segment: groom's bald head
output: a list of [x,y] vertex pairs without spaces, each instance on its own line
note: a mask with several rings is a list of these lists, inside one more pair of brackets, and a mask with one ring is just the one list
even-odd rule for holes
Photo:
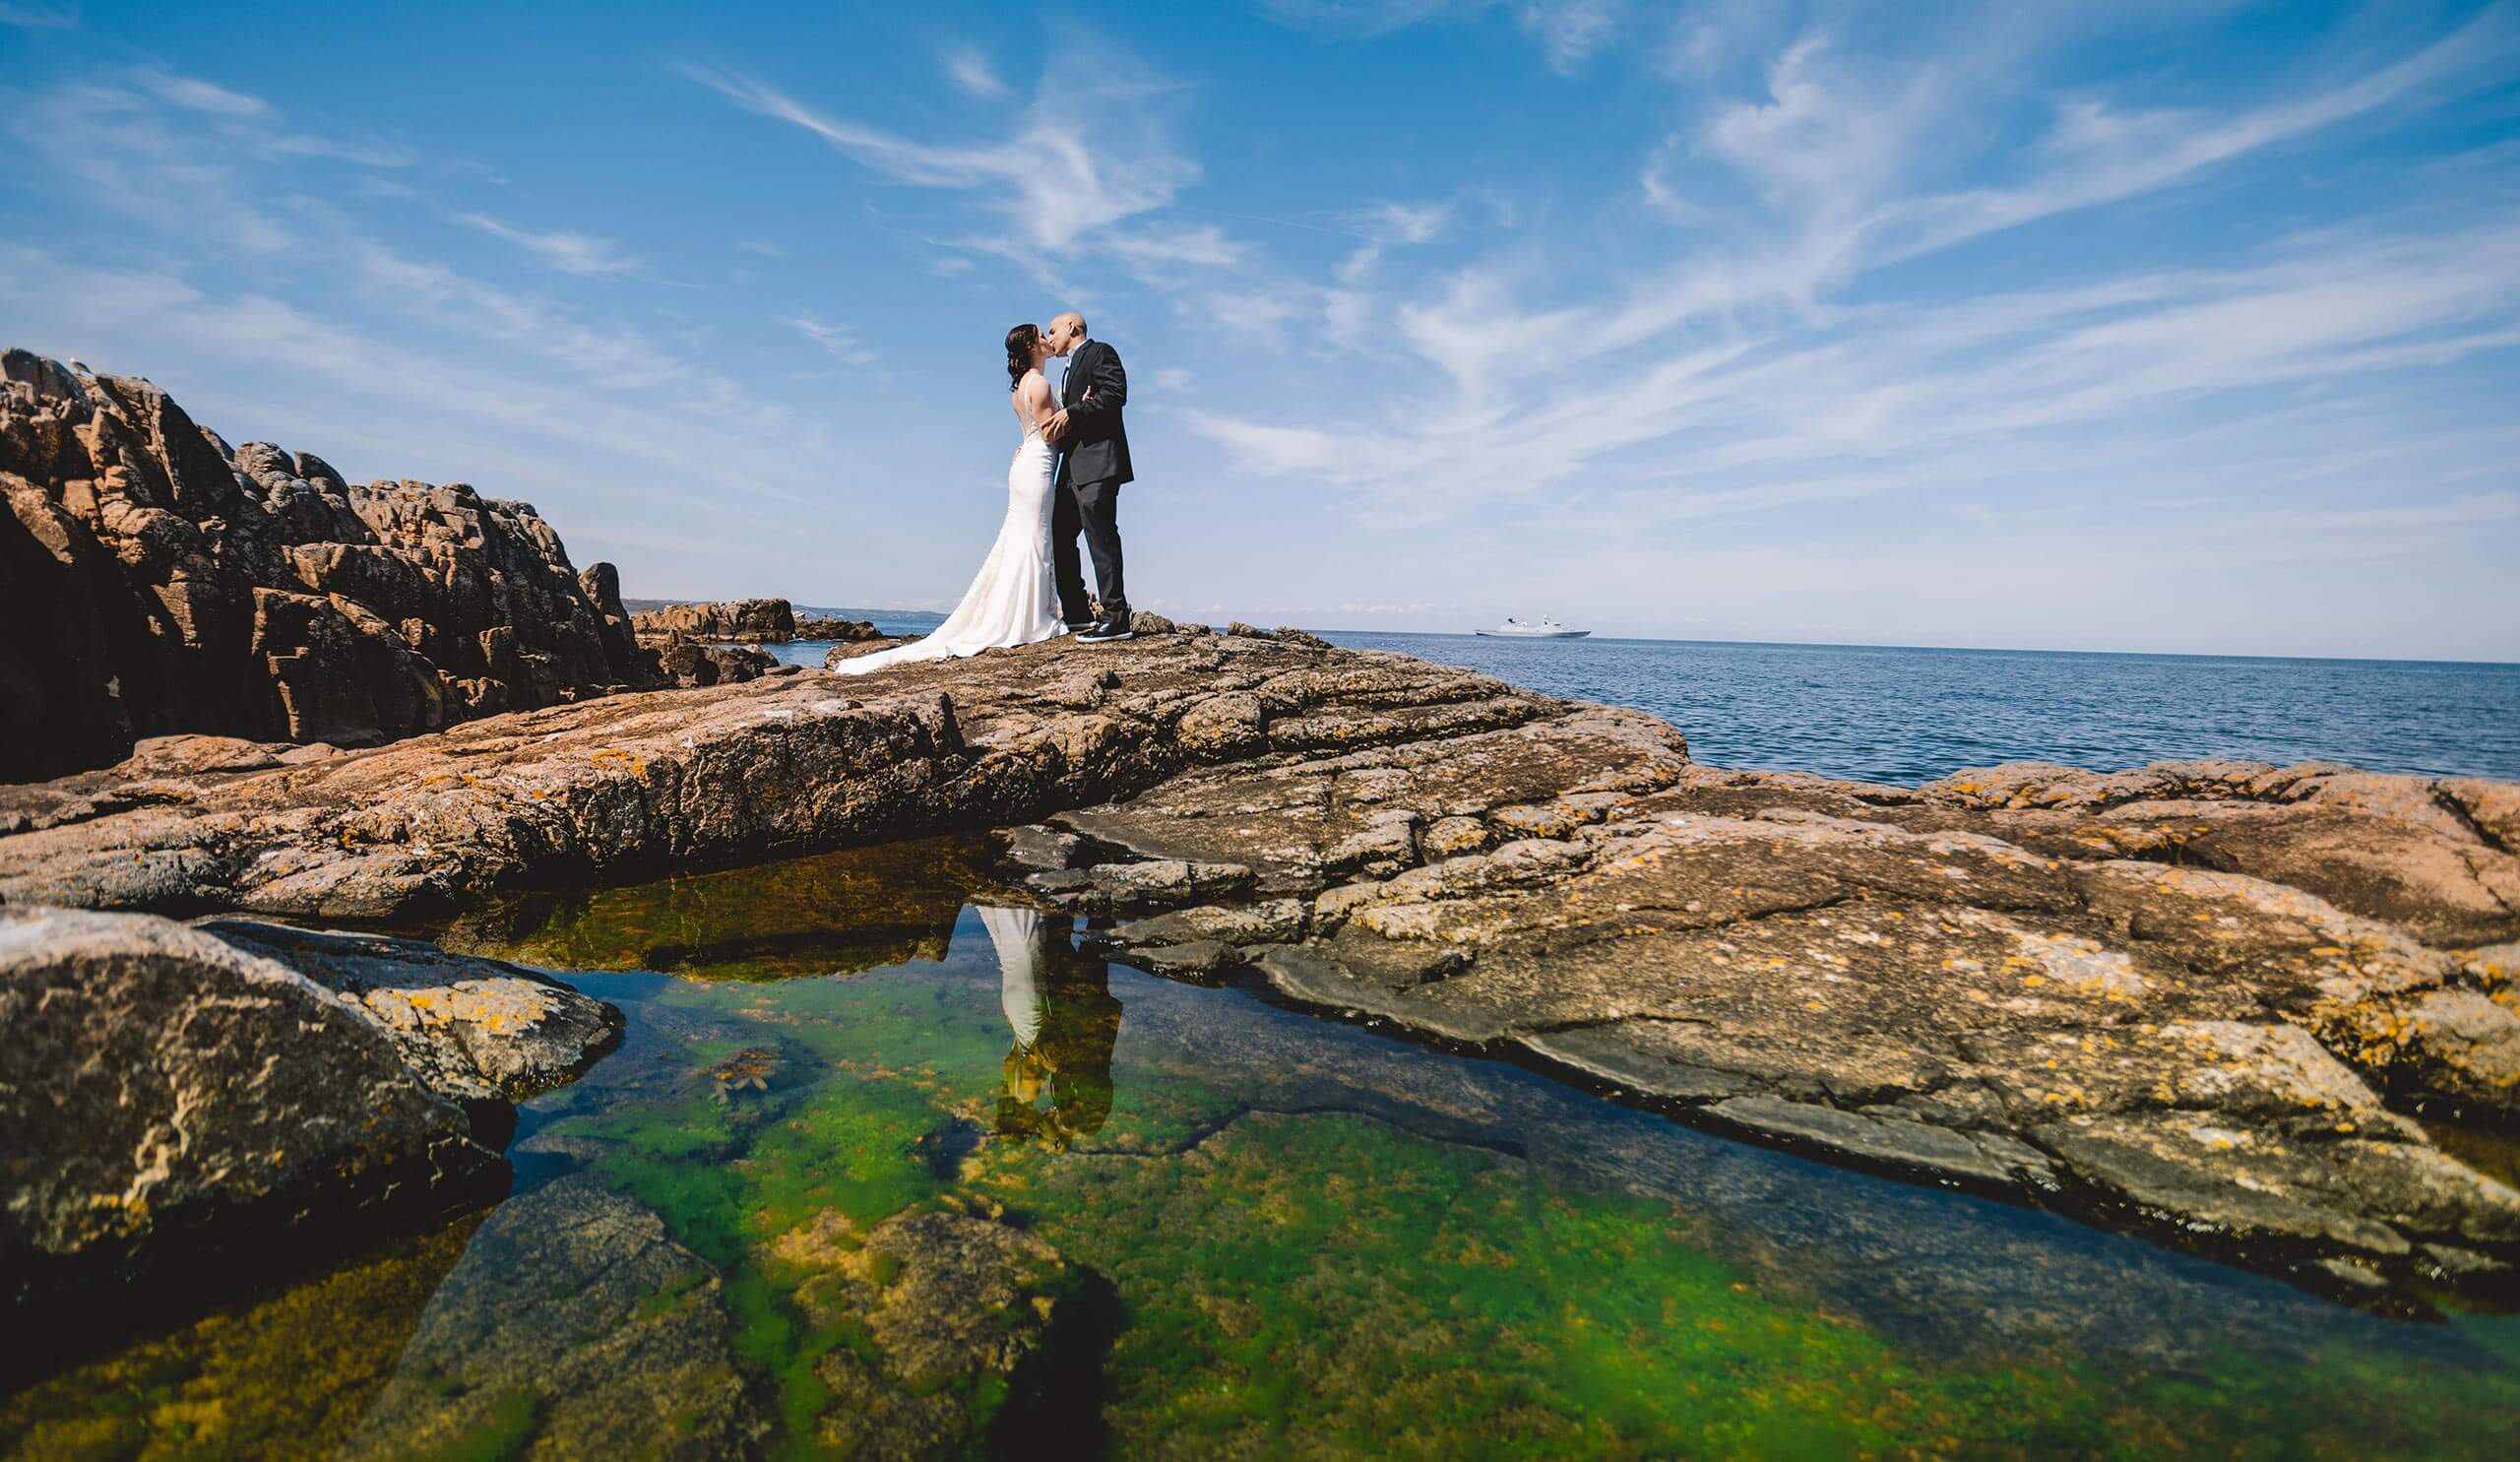
[[1055,352],[1065,356],[1078,344],[1087,338],[1087,323],[1080,313],[1071,310],[1061,312],[1052,318],[1046,339]]

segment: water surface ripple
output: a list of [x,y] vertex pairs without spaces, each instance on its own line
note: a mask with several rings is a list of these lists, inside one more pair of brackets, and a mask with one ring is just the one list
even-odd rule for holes
[[1678,725],[1700,760],[1723,766],[1784,770],[1907,785],[2004,760],[2047,760],[2110,771],[2165,759],[2227,757],[2286,763],[2325,758],[2372,770],[2520,779],[2520,665],[2141,655],[1606,639],[1538,642],[1447,635],[1324,631],[1341,647],[1393,651],[1476,669],[1544,693],[1639,708]]

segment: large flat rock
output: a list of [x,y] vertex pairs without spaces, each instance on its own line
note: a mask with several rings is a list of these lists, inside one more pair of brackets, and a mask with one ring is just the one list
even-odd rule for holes
[[1255,968],[1288,998],[1470,1046],[1509,1050],[1759,1139],[2150,1229],[2177,1242],[2285,1263],[2315,1262],[2343,1284],[2389,1276],[2500,1285],[2520,1252],[2520,1193],[2449,1158],[2416,1118],[2506,1125],[2520,1119],[2520,1017],[2496,952],[2444,943],[2509,937],[2516,863],[2494,829],[2507,786],[2230,764],[2165,766],[2109,778],[2049,768],[1992,769],[1916,791],[1699,767],[1639,778],[1572,743],[1553,796],[1515,729],[1455,741],[1188,773],[1132,799],[1053,819],[1119,857],[1164,861],[1035,873],[1037,890],[1079,907],[1108,909],[1131,867],[1238,859],[1274,899],[1139,902],[1108,938],[1157,970]]
[[1685,762],[1679,736],[1649,717],[1547,700],[1461,670],[1262,637],[1170,635],[1103,650],[1053,643],[850,680],[815,672],[695,689],[629,694],[476,722],[382,747],[247,770],[172,771],[117,795],[81,778],[66,793],[18,792],[22,832],[0,838],[0,903],[175,911],[226,908],[295,917],[386,919],[471,901],[491,888],[600,881],[1032,819],[1137,792],[1195,765],[1439,739],[1548,721],[1622,729],[1625,758],[1673,773]]

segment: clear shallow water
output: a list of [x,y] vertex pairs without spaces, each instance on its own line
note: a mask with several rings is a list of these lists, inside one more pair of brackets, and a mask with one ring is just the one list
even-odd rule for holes
[[[634,1197],[724,1275],[744,1362],[778,1397],[787,1455],[807,1455],[827,1406],[816,1364],[849,1334],[809,1323],[780,1240],[839,1214],[864,1226],[921,1206],[1000,1213],[1109,1282],[1121,1318],[1091,1358],[1096,1421],[1044,1449],[1128,1456],[2501,1456],[2520,1415],[2520,1319],[2476,1314],[2428,1325],[2371,1317],[2262,1278],[2023,1209],[1854,1174],[1696,1132],[1509,1066],[1417,1047],[1227,990],[1164,982],[1078,952],[1078,925],[992,893],[971,845],[943,840],[505,905],[439,931],[450,946],[549,964],[628,1012],[626,1043],[578,1083],[526,1104],[513,1151],[520,1190],[583,1173]],[[0,1400],[0,1447],[32,1457],[323,1455],[383,1389],[430,1293],[479,1256],[468,1221]],[[761,1074],[719,1101],[713,1070]]]
[[1545,693],[1634,707],[1668,719],[1687,733],[1695,756],[1717,766],[1810,771],[1826,776],[1912,785],[1969,766],[2032,758],[2111,771],[2167,758],[2231,757],[2281,763],[2327,758],[2373,770],[2520,779],[2520,665],[2121,655],[1601,639],[1538,642],[1465,636],[1323,631],[1341,647],[1396,651],[1482,671]]

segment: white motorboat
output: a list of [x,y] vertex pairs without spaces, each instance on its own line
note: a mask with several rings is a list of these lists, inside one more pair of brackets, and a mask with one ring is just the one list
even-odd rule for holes
[[1542,639],[1572,639],[1586,637],[1590,630],[1566,628],[1552,616],[1544,616],[1537,624],[1510,617],[1496,628],[1477,630],[1476,634],[1482,637],[1531,638]]

